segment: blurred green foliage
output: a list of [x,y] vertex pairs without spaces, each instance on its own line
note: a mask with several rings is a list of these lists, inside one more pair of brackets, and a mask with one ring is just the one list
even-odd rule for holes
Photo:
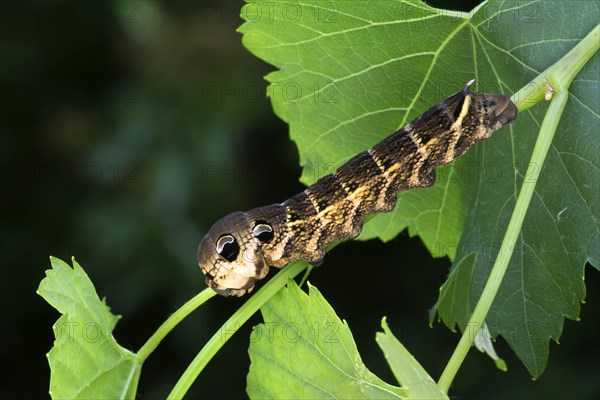
[[[3,376],[5,397],[43,397],[48,391],[49,369],[45,355],[53,342],[51,326],[58,315],[34,293],[53,255],[67,260],[74,255],[85,268],[101,296],[106,296],[114,313],[124,315],[114,334],[121,345],[136,351],[172,311],[205,286],[195,260],[197,243],[213,222],[228,212],[278,202],[301,190],[297,151],[287,137],[287,126],[273,115],[262,77],[272,70],[242,47],[239,33],[241,1],[22,1],[0,2],[0,174],[2,178],[0,234],[4,319],[2,333],[5,345]],[[435,378],[440,372],[459,338],[438,325],[427,328],[427,310],[434,302],[449,265],[448,260],[432,260],[418,239],[410,239],[404,234],[389,244],[352,242],[332,251],[323,267],[313,272],[311,279],[331,302],[339,315],[349,321],[365,364],[379,376],[393,383],[393,377],[373,339],[383,315],[387,315],[390,328]],[[500,373],[485,356],[471,355],[459,373],[452,394],[464,398],[589,398],[600,391],[598,353],[594,335],[597,329],[598,276],[587,272],[588,302],[582,309],[582,323],[567,322],[560,346],[552,346],[548,369],[538,382],[531,382],[527,372],[502,341],[496,348],[508,364],[509,373]],[[243,300],[217,298],[178,327],[146,362],[138,391],[143,398],[164,398],[202,345]],[[243,398],[249,362],[247,350],[250,325],[241,330],[211,362],[190,391],[189,398]],[[369,298],[356,298],[354,288],[364,283],[364,272],[343,270],[335,266],[359,264],[374,256],[398,289],[392,293],[373,293]]]

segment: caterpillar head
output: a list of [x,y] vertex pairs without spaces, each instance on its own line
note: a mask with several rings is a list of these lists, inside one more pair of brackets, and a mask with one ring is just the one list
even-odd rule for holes
[[249,292],[253,289],[256,280],[264,278],[268,274],[269,267],[264,255],[264,245],[273,239],[273,227],[264,221],[256,220],[244,212],[234,212],[216,222],[200,242],[197,254],[197,261],[205,276],[207,285],[220,294],[226,296],[241,296]]

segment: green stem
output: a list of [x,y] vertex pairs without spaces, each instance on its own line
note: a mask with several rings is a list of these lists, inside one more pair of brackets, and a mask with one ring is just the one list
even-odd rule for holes
[[289,278],[293,278],[299,274],[305,269],[307,264],[304,262],[294,262],[286,267],[268,282],[233,314],[211,338],[197,355],[180,378],[168,397],[168,399],[181,399],[203,369],[218,351],[240,327],[286,284]]
[[568,89],[575,76],[598,50],[600,46],[600,26],[596,26],[585,38],[562,58],[529,84],[534,85],[535,91],[525,90],[529,85],[525,87],[515,94],[513,98],[518,107],[520,112],[530,107],[534,101],[538,102],[544,97],[546,89],[546,79],[554,87],[554,96],[543,120],[526,175],[528,179],[524,180],[496,260],[482,294],[454,352],[438,382],[438,387],[446,394],[459,368],[472,345],[476,335],[483,324],[504,276],[527,211],[534,192],[538,177],[546,157],[568,98]]
[[160,343],[169,332],[174,329],[174,327],[193,311],[216,294],[213,290],[207,288],[187,302],[168,318],[147,341],[138,352],[136,356],[139,364],[142,364],[145,360]]
[[581,69],[598,50],[600,45],[600,25],[597,25],[594,29],[564,56],[557,62],[540,74],[511,97],[517,107],[520,113],[541,101],[545,97],[547,83],[550,83],[556,91],[566,91],[568,86]]

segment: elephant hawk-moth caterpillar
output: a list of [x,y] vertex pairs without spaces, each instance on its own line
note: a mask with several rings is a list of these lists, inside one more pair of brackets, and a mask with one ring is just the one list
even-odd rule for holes
[[253,289],[256,280],[266,277],[270,266],[280,268],[297,259],[303,259],[314,265],[322,263],[328,243],[357,237],[362,230],[363,218],[370,214],[392,211],[396,204],[398,191],[431,186],[435,179],[434,167],[449,163],[464,153],[474,144],[488,137],[495,131],[516,118],[517,108],[507,95],[469,92],[470,81],[462,90],[436,105],[402,128],[369,149],[353,157],[333,173],[323,177],[305,190],[280,204],[273,204],[243,212],[234,212],[216,222],[202,240],[198,248],[197,259],[209,286],[221,295],[241,296]]

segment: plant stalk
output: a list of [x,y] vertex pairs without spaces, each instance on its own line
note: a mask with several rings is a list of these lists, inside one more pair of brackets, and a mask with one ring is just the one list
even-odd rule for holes
[[187,302],[170,316],[157,330],[138,351],[136,355],[138,363],[142,364],[145,360],[155,349],[169,332],[173,330],[175,326],[191,313],[193,311],[211,298],[217,293],[207,287]]
[[293,278],[302,272],[308,265],[304,262],[294,262],[286,267],[278,273],[236,311],[211,338],[205,345],[190,364],[172,390],[167,399],[181,399],[203,369],[219,350],[239,328],[287,283],[288,278]]

